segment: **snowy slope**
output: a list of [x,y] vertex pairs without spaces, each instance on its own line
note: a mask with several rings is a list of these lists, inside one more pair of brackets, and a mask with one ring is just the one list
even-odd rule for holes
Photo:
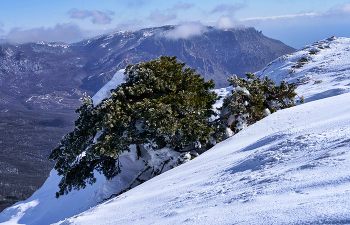
[[263,69],[255,74],[261,77],[267,76],[278,83],[284,79],[289,82],[296,82],[298,78],[308,83],[297,88],[297,93],[305,97],[306,102],[333,96],[348,92],[350,91],[350,38],[342,38],[332,37],[327,39],[313,43],[302,48],[294,53],[282,56],[272,62]]
[[349,103],[350,93],[324,99],[277,112],[216,146],[195,159],[163,174],[139,186],[120,196],[57,224],[247,224],[318,224],[331,224],[350,223],[350,172],[348,168],[350,161],[350,107]]
[[[30,198],[3,211],[0,215],[0,224],[49,224],[63,220],[57,224],[230,224],[256,224],[311,223],[328,224],[350,223],[350,200],[348,196],[350,192],[350,171],[346,170],[350,162],[350,113],[349,94],[342,94],[348,91],[350,60],[350,39],[342,38],[332,38],[306,47],[290,55],[277,59],[257,74],[262,76],[266,75],[278,81],[284,79],[291,81],[309,76],[308,83],[298,88],[297,92],[310,101],[305,104],[277,112],[242,131],[233,137],[223,142],[191,161],[165,173],[109,201],[83,212],[111,194],[120,186],[128,183],[127,171],[110,182],[99,176],[97,183],[83,190],[75,191],[58,199],[54,198],[59,179],[53,171],[45,184]],[[108,96],[109,89],[123,80],[122,71],[115,75],[114,80],[93,98],[95,103]],[[125,171],[135,169],[140,165],[131,163],[134,157],[132,152],[124,156],[125,164],[131,167],[121,168]],[[310,57],[307,63],[298,68],[291,68],[304,56]],[[225,96],[230,88],[215,90]],[[321,50],[315,54],[310,54],[315,47]],[[322,84],[315,84],[314,80],[322,80]]]
[[111,94],[110,91],[112,89],[116,87],[120,84],[125,82],[125,74],[124,76],[125,69],[122,69],[116,72],[116,73],[109,82],[102,87],[92,98],[93,102],[95,106],[99,103],[102,102],[103,99],[109,98]]

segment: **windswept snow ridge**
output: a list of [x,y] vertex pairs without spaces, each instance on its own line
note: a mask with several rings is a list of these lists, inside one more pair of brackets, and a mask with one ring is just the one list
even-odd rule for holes
[[333,96],[348,92],[350,91],[350,38],[342,38],[333,37],[313,43],[312,45],[308,45],[300,49],[294,53],[282,56],[272,62],[263,69],[255,74],[261,77],[267,76],[271,79],[279,83],[283,80],[290,82],[296,82],[298,78],[306,83],[296,90],[299,95],[303,95],[306,101],[307,102]]

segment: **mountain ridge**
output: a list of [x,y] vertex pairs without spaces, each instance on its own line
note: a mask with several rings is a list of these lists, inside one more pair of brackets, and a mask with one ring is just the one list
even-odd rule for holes
[[[186,39],[171,39],[164,36],[175,26],[166,26],[155,28],[147,28],[137,31],[116,32],[88,39],[71,44],[39,42],[35,43],[27,43],[19,45],[0,44],[0,86],[3,93],[20,99],[20,103],[30,108],[46,108],[51,107],[69,109],[76,108],[76,103],[62,103],[62,99],[79,99],[84,91],[91,95],[97,91],[120,69],[124,69],[127,65],[156,59],[161,55],[177,56],[179,61],[186,62],[188,66],[194,68],[207,79],[213,79],[218,87],[228,86],[227,79],[234,74],[243,77],[245,72],[255,72],[277,57],[296,50],[279,41],[267,38],[253,28],[245,28],[226,30],[219,30],[209,27],[202,34],[193,36]],[[12,87],[6,87],[7,83],[12,83]]]

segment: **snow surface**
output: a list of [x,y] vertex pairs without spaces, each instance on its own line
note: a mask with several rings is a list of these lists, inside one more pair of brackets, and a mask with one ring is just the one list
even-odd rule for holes
[[335,224],[350,223],[350,172],[348,168],[350,157],[350,107],[349,103],[350,93],[313,102],[277,112],[253,125],[189,162],[154,178],[120,196],[80,214],[57,224],[283,224],[304,223]]
[[103,100],[108,98],[112,95],[111,94],[110,90],[117,87],[120,84],[125,82],[125,77],[124,73],[125,71],[126,70],[122,69],[118,71],[117,71],[111,80],[98,91],[92,98],[93,102],[95,106],[99,104]]
[[[345,93],[350,92],[350,38],[340,38],[332,37],[330,38],[316,42],[311,45],[307,45],[294,53],[282,56],[272,62],[262,70],[256,73],[256,76],[262,77],[267,76],[278,83],[282,80],[285,80],[289,82],[296,82],[298,78],[308,82],[308,83],[297,88],[297,93],[304,96],[306,102],[312,101]],[[308,59],[304,64],[302,63],[303,59]]]
[[[97,203],[110,194],[116,186],[127,183],[127,172],[124,177],[119,175],[111,181],[107,181],[101,176],[97,178],[97,183],[82,190],[72,192],[68,195],[55,199],[59,179],[54,170],[43,186],[28,199],[4,210],[0,215],[0,224],[181,224],[350,224],[350,171],[348,167],[350,160],[350,95],[349,91],[350,75],[350,38],[330,38],[306,47],[290,55],[278,59],[256,74],[262,76],[267,75],[274,80],[279,81],[286,78],[289,82],[300,78],[311,77],[306,84],[298,87],[297,92],[308,100],[305,104],[276,112],[221,143],[189,162],[164,173],[142,184],[119,196],[101,204]],[[128,171],[141,165],[126,162],[134,162],[135,157],[132,151],[124,157],[125,162],[122,171]],[[310,57],[308,63],[298,68],[291,68],[304,56]],[[222,95],[229,93],[230,89],[215,90]],[[94,103],[108,96],[100,95]],[[320,49],[316,54],[309,54],[311,50]],[[315,80],[322,80],[321,84],[315,84]],[[107,87],[104,93],[109,93]]]

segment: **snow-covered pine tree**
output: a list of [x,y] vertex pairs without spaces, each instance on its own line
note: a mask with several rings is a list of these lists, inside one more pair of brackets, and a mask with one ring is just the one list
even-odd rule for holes
[[[227,129],[226,133],[226,137],[231,136],[248,126],[275,112],[280,109],[291,107],[295,105],[295,99],[297,95],[295,91],[297,87],[298,83],[288,83],[284,81],[278,86],[266,76],[262,79],[250,73],[246,73],[246,78],[239,78],[235,75],[228,80],[233,89],[230,95],[224,99],[220,117],[223,125]],[[302,103],[303,101],[302,97],[296,101]]]
[[[140,171],[140,175],[150,168],[150,162],[142,158],[142,151],[161,149],[165,147],[178,152],[187,151],[194,148],[200,148],[207,143],[216,128],[211,118],[215,113],[212,108],[218,97],[216,93],[210,91],[215,85],[212,80],[206,82],[200,74],[196,74],[194,69],[185,67],[185,63],[177,62],[176,57],[162,56],[155,60],[128,66],[125,71],[126,81],[111,92],[111,97],[94,106],[91,98],[86,96],[82,98],[83,102],[81,107],[76,112],[81,114],[75,124],[75,129],[64,137],[59,144],[51,153],[48,158],[56,161],[55,168],[62,177],[56,197],[67,193],[74,189],[85,188],[87,184],[95,183],[94,170],[103,173],[108,180],[117,175],[122,169],[118,158],[133,146],[136,147],[140,160],[145,160],[145,171]],[[160,159],[158,168],[153,168],[152,173],[155,175],[163,170],[165,164],[172,160],[177,160],[180,165],[189,154],[185,153],[178,159]]]

